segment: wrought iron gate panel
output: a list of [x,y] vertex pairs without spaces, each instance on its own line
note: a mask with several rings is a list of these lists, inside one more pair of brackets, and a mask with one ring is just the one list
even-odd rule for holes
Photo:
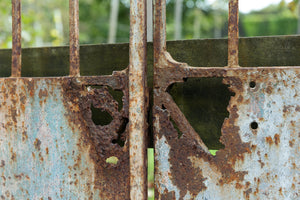
[[[12,77],[0,79],[0,152],[0,199],[130,199],[147,199],[146,168],[146,145],[140,141],[145,141],[145,117],[147,98],[146,90],[145,65],[146,47],[145,43],[146,25],[144,21],[146,14],[141,6],[146,1],[131,0],[131,18],[130,61],[129,68],[122,71],[118,71],[109,76],[80,76],[79,47],[79,9],[78,0],[70,0],[70,76],[62,77],[45,77],[29,78],[21,77],[21,0],[13,0],[13,32]],[[112,121],[106,125],[96,125],[92,118],[92,106],[111,115]],[[123,106],[120,110],[118,103],[110,93],[110,89],[122,91],[123,95],[122,102]],[[136,93],[129,88],[129,84],[134,85],[136,90],[142,90],[142,93]],[[137,101],[141,110],[135,110]],[[136,123],[140,124],[140,130],[136,130]],[[139,173],[129,173],[139,168]],[[123,141],[124,145],[118,144],[117,140]],[[144,52],[137,56],[135,52]],[[137,34],[142,36],[134,39]],[[132,102],[129,106],[129,97]],[[132,138],[129,146],[129,138]]]
[[[154,117],[155,163],[155,199],[298,199],[300,195],[299,151],[300,123],[300,99],[299,95],[300,89],[300,67],[260,67],[242,68],[238,66],[238,0],[229,0],[228,67],[191,67],[184,63],[176,62],[166,50],[166,0],[155,0],[154,59],[154,100],[153,113]],[[172,84],[184,81],[188,78],[202,78],[221,77],[225,83],[234,94],[228,104],[229,117],[225,119],[222,128],[222,135],[220,141],[226,146],[217,152],[215,157],[211,153],[175,103],[168,91]]]

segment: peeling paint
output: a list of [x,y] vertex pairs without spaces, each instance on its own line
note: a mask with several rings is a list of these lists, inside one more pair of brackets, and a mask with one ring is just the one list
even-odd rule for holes
[[[166,2],[162,0],[155,0],[155,7],[154,58],[154,104],[153,109],[154,121],[156,178],[155,189],[156,199],[298,199],[300,187],[298,182],[300,178],[299,167],[299,139],[300,115],[297,111],[300,100],[300,82],[299,78],[300,67],[261,67],[243,68],[238,66],[238,0],[231,0],[229,4],[229,14],[228,67],[192,67],[185,63],[180,63],[174,60],[166,50],[165,29],[166,17],[165,12]],[[231,98],[228,107],[229,117],[224,119],[220,141],[225,147],[217,152],[215,156],[209,153],[206,146],[185,117],[168,92],[168,88],[175,83],[183,82],[188,78],[202,78],[204,77],[220,77],[234,94]],[[177,128],[183,135],[178,139]]]

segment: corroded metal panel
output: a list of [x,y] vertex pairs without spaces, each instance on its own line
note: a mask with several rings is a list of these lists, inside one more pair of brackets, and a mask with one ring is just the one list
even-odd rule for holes
[[[146,117],[148,98],[146,84],[146,1],[131,1],[131,12],[130,63],[129,68],[122,71],[115,72],[110,76],[102,76],[80,77],[79,34],[79,0],[69,0],[70,26],[70,77],[42,78],[21,78],[21,0],[13,0],[13,35],[12,68],[11,78],[0,78],[0,194],[0,199],[123,199],[147,199],[146,150]],[[96,123],[93,117],[103,111],[113,119],[106,125]],[[118,102],[111,93],[112,89],[123,92],[122,102]],[[98,109],[98,113],[94,114],[93,111]]]
[[[114,76],[100,77],[60,78],[8,78],[0,80],[1,93],[0,98],[0,119],[1,123],[0,130],[0,198],[5,199],[129,199],[129,158],[127,138],[127,125],[122,122],[128,118],[128,93],[124,87],[127,81],[126,72]],[[104,126],[95,125],[92,120],[91,105],[113,115],[112,123]],[[118,104],[108,92],[108,88],[104,86],[98,89],[93,89],[86,86],[93,85],[102,85],[104,84],[110,85],[113,89],[122,90],[124,94],[122,110],[118,111]],[[125,142],[124,148],[111,142],[121,136]],[[107,162],[110,157],[116,158],[115,163]],[[120,130],[125,131],[120,134]]]
[[[155,141],[155,193],[156,199],[300,199],[299,143],[300,131],[300,67],[262,67],[242,68],[238,66],[238,29],[237,0],[230,0],[228,54],[228,67],[191,67],[184,63],[177,63],[166,50],[165,29],[165,0],[155,0],[154,68],[154,105],[153,109]],[[209,78],[216,77],[223,78],[223,83],[227,85],[233,94],[227,108],[230,116],[223,121],[221,141],[224,145],[224,149],[219,150],[214,157],[185,117],[168,92],[173,84],[183,82],[188,78]]]
[[[183,134],[179,139],[179,134],[171,120],[175,121],[178,127],[177,121],[184,121],[178,113],[178,108],[174,103],[170,95],[166,93],[159,95],[163,96],[155,108],[155,121],[156,177],[156,190],[158,199],[193,199],[299,199],[300,184],[299,159],[300,96],[300,68],[260,68],[244,69],[230,70],[214,69],[214,74],[223,77],[225,82],[236,95],[231,98],[228,108],[230,115],[223,123],[221,142],[225,145],[224,149],[218,151],[216,156],[210,155],[198,140],[197,136],[190,134],[190,130],[180,129]],[[249,85],[254,79],[256,84],[253,88]],[[205,70],[198,69],[199,74],[205,74]]]

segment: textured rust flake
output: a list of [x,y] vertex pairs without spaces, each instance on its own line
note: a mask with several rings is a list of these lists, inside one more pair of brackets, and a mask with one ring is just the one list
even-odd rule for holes
[[[126,70],[121,72],[118,72],[111,76],[105,78],[105,84],[103,84],[103,80],[87,78],[81,82],[76,78],[66,79],[64,82],[65,105],[68,109],[71,117],[69,121],[71,127],[75,125],[80,128],[82,136],[83,143],[90,146],[90,154],[95,166],[95,188],[100,191],[101,197],[105,197],[108,199],[112,199],[116,198],[121,199],[129,199],[129,192],[128,188],[129,182],[129,170],[128,135],[128,128],[127,124],[128,114],[128,92],[127,83],[128,79]],[[102,126],[95,124],[92,119],[91,105],[107,112],[111,115],[113,119],[110,124]],[[111,87],[116,90],[121,90],[123,93],[123,108],[118,112],[118,103],[108,91],[108,87]],[[115,144],[111,141],[117,140],[119,134],[121,134],[121,138],[125,143],[123,147],[118,144]],[[118,159],[117,163],[109,163],[105,161],[111,157],[115,157]],[[88,86],[102,86],[98,88],[91,88]],[[123,132],[118,134],[121,129]]]

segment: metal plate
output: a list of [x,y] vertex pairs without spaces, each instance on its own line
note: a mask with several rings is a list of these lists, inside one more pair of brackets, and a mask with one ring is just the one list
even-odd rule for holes
[[[21,71],[21,29],[21,0],[12,0],[12,28],[13,34],[11,77],[0,79],[0,183],[0,199],[7,199],[139,199],[147,199],[147,190],[146,127],[147,129],[146,118],[148,98],[146,82],[146,1],[130,1],[130,61],[128,69],[116,72],[111,76],[80,77],[79,14],[79,0],[69,0],[70,50],[70,77],[52,78],[21,78]],[[112,117],[111,123],[99,125],[94,123],[93,112],[96,108]],[[110,89],[123,91],[122,108],[110,93]]]
[[[300,109],[300,68],[273,68],[211,69],[209,74],[220,77],[224,77],[224,81],[236,95],[231,98],[228,108],[230,116],[223,122],[221,142],[225,145],[224,149],[218,151],[216,156],[211,155],[207,150],[198,135],[192,135],[193,130],[181,128],[190,124],[179,125],[186,122],[170,95],[166,92],[156,93],[155,118],[154,124],[155,128],[156,194],[156,199],[283,199],[299,199],[300,181],[299,165]],[[184,73],[190,76],[207,77],[207,70],[199,68],[190,70],[186,68]],[[175,126],[179,127],[183,134],[180,138]],[[174,74],[170,70],[167,74]]]
[[[238,65],[238,0],[229,0],[228,67],[191,67],[184,63],[177,63],[166,50],[166,0],[155,0],[155,8],[154,55],[154,101],[153,114],[154,118],[155,172],[155,199],[201,199],[205,200],[232,199],[299,199],[300,195],[299,143],[300,131],[300,67],[259,67],[243,68]],[[227,85],[234,94],[231,98],[228,107],[229,117],[225,119],[221,130],[222,134],[220,141],[225,147],[217,152],[215,156],[210,153],[207,147],[185,117],[168,92],[172,85],[179,82],[183,82],[189,78],[209,78],[216,77],[223,78],[223,83]]]
[[[55,78],[10,78],[0,79],[0,120],[1,124],[0,129],[0,199],[129,199],[129,155],[127,137],[127,123],[124,128],[124,119],[128,118],[128,91],[124,88],[127,83],[127,73],[123,72],[112,76],[71,78],[67,77]],[[105,126],[95,125],[92,120],[91,105],[107,112],[112,115],[113,119],[111,123]],[[114,89],[122,90],[124,94],[123,101],[123,108],[118,112],[118,104],[109,93],[106,86],[99,89],[89,89],[88,85],[108,85]],[[121,135],[126,142],[124,147],[111,143]],[[112,163],[106,160],[113,157],[118,160]],[[123,133],[117,134],[120,129],[124,129]]]

